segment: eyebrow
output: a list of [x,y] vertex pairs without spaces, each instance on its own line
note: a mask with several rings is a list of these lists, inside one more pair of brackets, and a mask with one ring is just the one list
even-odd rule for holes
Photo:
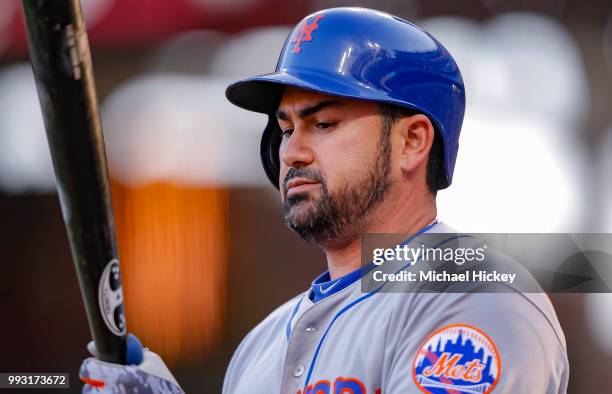
[[[343,106],[344,103],[334,100],[328,100],[326,101],[322,101],[316,104],[298,111],[298,118],[304,118],[313,114],[325,108],[336,106]],[[275,114],[278,119],[285,120],[289,120],[287,113],[281,110],[276,110]]]

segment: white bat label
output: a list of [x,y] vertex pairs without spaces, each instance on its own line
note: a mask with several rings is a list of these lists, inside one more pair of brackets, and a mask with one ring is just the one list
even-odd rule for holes
[[111,332],[117,336],[124,335],[126,331],[125,318],[123,304],[123,297],[120,274],[119,262],[116,258],[108,263],[103,272],[99,284],[98,297],[101,314],[106,325]]

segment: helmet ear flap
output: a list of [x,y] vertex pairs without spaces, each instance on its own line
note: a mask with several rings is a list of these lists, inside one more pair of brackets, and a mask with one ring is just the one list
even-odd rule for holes
[[260,154],[262,163],[267,176],[271,182],[279,189],[280,162],[279,155],[279,150],[282,139],[281,131],[276,117],[272,115],[268,115],[268,122],[262,136],[260,148]]

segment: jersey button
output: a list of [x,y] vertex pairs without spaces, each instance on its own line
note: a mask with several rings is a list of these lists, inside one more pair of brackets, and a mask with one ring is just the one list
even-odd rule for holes
[[305,367],[302,365],[298,365],[295,369],[293,373],[293,374],[296,378],[302,376],[303,372],[304,374]]
[[308,327],[304,330],[307,332],[315,332],[316,330],[316,328],[314,327]]

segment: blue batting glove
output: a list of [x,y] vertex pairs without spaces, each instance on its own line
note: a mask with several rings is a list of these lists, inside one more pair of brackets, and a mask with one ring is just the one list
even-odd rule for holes
[[144,394],[179,394],[184,392],[163,361],[157,354],[143,347],[135,335],[129,334],[127,340],[126,359],[128,365],[123,365],[105,362],[97,359],[97,352],[93,341],[88,344],[87,349],[94,357],[87,358],[81,365],[79,377],[85,384],[82,391],[83,394],[129,394],[133,393]]

